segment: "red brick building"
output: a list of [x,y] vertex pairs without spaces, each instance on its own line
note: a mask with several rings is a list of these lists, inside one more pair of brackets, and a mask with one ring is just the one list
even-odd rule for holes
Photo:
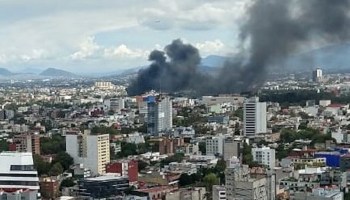
[[16,135],[13,139],[13,143],[9,144],[9,151],[28,152],[33,152],[31,153],[40,155],[40,137],[39,135],[29,134],[23,134],[19,135]]
[[109,173],[118,173],[122,176],[127,176],[130,178],[128,178],[130,183],[137,182],[138,180],[138,161],[136,160],[117,160],[119,161],[115,161],[106,165],[106,172]]

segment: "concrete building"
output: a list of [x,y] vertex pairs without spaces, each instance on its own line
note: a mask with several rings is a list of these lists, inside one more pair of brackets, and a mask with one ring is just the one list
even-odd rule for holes
[[226,190],[224,186],[217,185],[213,185],[212,190],[212,200],[224,200],[228,199],[226,197]]
[[266,102],[259,102],[259,98],[257,97],[253,97],[249,99],[248,99],[244,102],[244,106],[243,111],[244,111],[243,120],[244,127],[243,132],[244,130],[244,135],[248,137],[253,137],[260,133],[266,133],[267,126],[266,109]]
[[60,184],[59,180],[51,178],[51,177],[40,178],[40,188],[41,196],[45,199],[57,199],[59,195],[59,188]]
[[205,200],[206,198],[205,193],[206,195],[206,191],[205,187],[197,187],[193,188],[180,188],[179,190],[170,192],[171,193],[167,193],[165,199],[168,200]]
[[343,192],[340,191],[339,188],[315,188],[311,191],[313,192],[299,192],[295,193],[294,198],[292,199],[297,200],[342,200],[344,199],[344,195]]
[[323,78],[323,74],[322,69],[319,68],[315,69],[312,73],[312,78],[313,82],[321,82]]
[[40,137],[39,135],[31,134],[20,134],[22,135],[18,135],[14,136],[13,141],[13,143],[9,145],[9,149],[10,151],[27,152],[31,152],[31,153],[40,155]]
[[260,164],[267,166],[271,169],[274,169],[275,167],[275,149],[271,149],[270,147],[262,147],[260,148],[252,148],[252,150],[253,160],[259,163]]
[[94,85],[96,89],[106,90],[110,90],[115,89],[114,83],[113,85],[111,82],[99,81],[97,83],[96,81]]
[[111,163],[107,164],[106,168],[106,172],[109,173],[116,173],[121,175],[122,176],[128,177],[129,182],[132,183],[137,182],[138,180],[138,164],[137,160],[119,160]]
[[93,135],[87,133],[83,134],[66,134],[66,150],[69,155],[74,159],[74,164],[82,164],[86,167],[90,169],[93,175],[104,174],[106,171],[106,164],[110,162],[110,153],[109,136],[108,134],[98,135]]
[[162,132],[166,132],[171,130],[173,125],[172,122],[172,102],[169,97],[160,95],[158,96],[150,96],[147,98],[147,133],[156,136],[161,136]]
[[37,199],[40,197],[39,188],[39,180],[37,171],[34,168],[32,153],[24,152],[26,153],[18,152],[2,152],[0,155],[0,199],[15,200],[19,199],[24,200],[30,200]]
[[240,149],[242,144],[241,141],[237,140],[236,141],[233,137],[229,137],[224,139],[223,148],[223,157],[226,162],[234,156],[238,158],[239,156],[240,158]]
[[223,146],[225,137],[222,135],[217,135],[219,136],[212,137],[208,137],[205,139],[206,145],[206,155],[212,156],[215,155],[223,155]]
[[270,173],[258,174],[257,176],[255,173],[253,177],[251,173],[250,174],[250,170],[247,165],[242,165],[238,161],[234,162],[229,162],[231,163],[225,172],[225,184],[227,199],[252,200],[275,200],[276,194],[275,175]]

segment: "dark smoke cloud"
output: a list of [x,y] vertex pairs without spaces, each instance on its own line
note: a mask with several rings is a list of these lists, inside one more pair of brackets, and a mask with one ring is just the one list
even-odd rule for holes
[[[212,77],[199,73],[197,69],[200,62],[200,57],[197,49],[192,46],[187,44],[183,44],[180,40],[176,40],[171,44],[166,47],[164,52],[155,51],[151,53],[150,60],[153,61],[149,68],[140,72],[137,79],[130,86],[128,92],[132,94],[139,94],[152,89],[158,90],[160,85],[165,92],[170,92],[189,89],[202,94],[206,94],[229,93],[247,91],[253,91],[259,88],[264,82],[270,66],[283,62],[290,55],[296,53],[304,46],[312,43],[320,41],[324,44],[330,44],[349,40],[350,36],[350,20],[349,16],[350,0],[291,0],[287,1],[277,0],[256,0],[248,10],[247,19],[241,28],[240,37],[242,46],[248,46],[241,53],[241,58],[226,62],[217,78]],[[165,55],[169,57],[170,61],[166,61]]]

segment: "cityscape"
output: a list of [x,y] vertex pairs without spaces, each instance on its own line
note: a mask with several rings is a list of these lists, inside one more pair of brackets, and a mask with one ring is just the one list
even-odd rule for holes
[[[139,0],[127,2],[83,1],[61,3],[30,0],[28,4],[16,0],[0,2],[1,27],[0,34],[4,39],[0,43],[0,200],[90,200],[94,199],[117,200],[350,200],[350,69],[348,55],[350,51],[350,0],[300,0],[290,1],[270,0],[239,0],[201,1],[193,0],[173,2],[158,0],[148,4]],[[13,31],[27,26],[27,33],[18,32],[15,38]],[[232,35],[238,35],[235,44],[229,44]],[[84,41],[80,44],[73,40],[81,37]],[[27,41],[22,41],[23,34],[28,34]],[[13,41],[10,48],[7,41]],[[212,41],[211,35],[218,38]],[[109,43],[118,43],[114,47]]]

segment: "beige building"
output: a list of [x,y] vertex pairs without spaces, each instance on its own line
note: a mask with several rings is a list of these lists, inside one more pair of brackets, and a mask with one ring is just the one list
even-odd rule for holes
[[87,133],[83,134],[66,134],[66,150],[69,155],[74,159],[74,164],[83,164],[85,167],[90,169],[93,175],[104,174],[106,173],[106,166],[110,161],[110,152],[109,135],[107,134],[98,135],[98,134],[94,135]]

